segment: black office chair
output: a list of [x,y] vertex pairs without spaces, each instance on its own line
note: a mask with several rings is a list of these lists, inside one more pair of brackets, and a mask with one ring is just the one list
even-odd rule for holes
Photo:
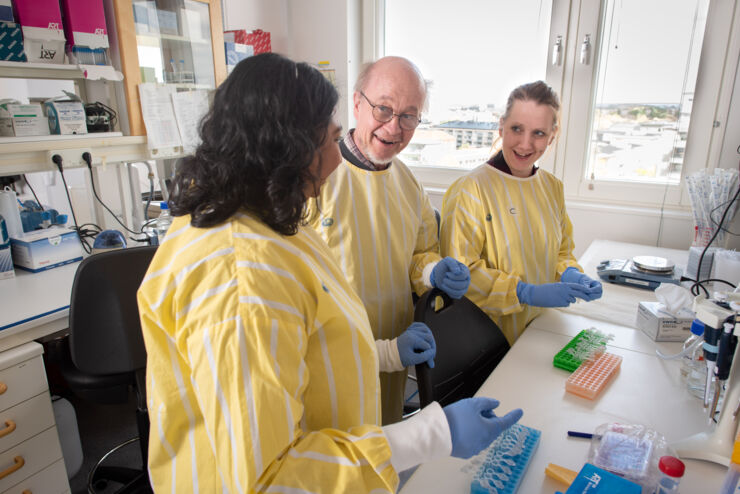
[[123,493],[151,492],[146,466],[149,429],[145,392],[146,353],[140,324],[136,293],[156,250],[155,246],[122,249],[95,254],[81,261],[74,279],[70,303],[68,353],[62,351],[62,374],[73,392],[84,399],[102,403],[125,403],[128,399],[129,387],[133,387],[137,397],[136,416],[139,442],[143,464],[141,469],[100,465],[114,451],[137,440],[133,438],[117,446],[102,457],[88,475],[88,491],[94,494],[96,486],[105,487],[108,481],[114,481],[124,485],[116,492]]
[[433,401],[438,401],[442,407],[463,398],[472,397],[502,359],[510,347],[503,333],[488,315],[466,297],[454,300],[439,289],[431,289],[420,298],[415,307],[415,320],[426,323],[433,333],[436,343],[435,368],[430,368],[426,363],[415,366],[420,404],[422,408]]

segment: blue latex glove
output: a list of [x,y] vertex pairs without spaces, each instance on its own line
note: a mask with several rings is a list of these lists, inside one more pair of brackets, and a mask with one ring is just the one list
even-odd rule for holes
[[406,367],[427,362],[430,368],[434,367],[434,358],[436,354],[436,344],[432,333],[426,324],[419,322],[414,322],[400,335],[396,339],[398,349],[402,365]]
[[562,282],[536,285],[519,281],[516,290],[520,303],[540,307],[566,307],[576,301],[576,297],[584,299],[588,294],[588,287],[577,283],[566,283]]
[[588,292],[584,300],[589,301],[596,300],[602,296],[603,290],[601,282],[593,279],[581,272],[576,267],[569,267],[561,274],[561,281],[569,283],[578,283],[588,287]]
[[460,400],[443,408],[450,428],[452,443],[452,456],[465,459],[477,454],[485,448],[505,430],[519,420],[523,414],[522,409],[516,409],[501,417],[497,417],[493,411],[499,404],[499,401],[491,398],[478,397]]
[[466,293],[470,282],[470,273],[467,266],[451,257],[445,257],[434,266],[431,275],[431,283],[433,287],[438,288],[442,290],[454,299],[459,299]]

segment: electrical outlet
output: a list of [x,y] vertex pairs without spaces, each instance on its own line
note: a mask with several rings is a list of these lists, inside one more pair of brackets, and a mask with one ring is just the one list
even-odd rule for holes
[[87,152],[92,155],[90,148],[77,148],[73,149],[51,150],[47,152],[48,163],[56,169],[56,165],[52,160],[52,158],[55,154],[61,156],[63,161],[63,169],[77,167],[86,167],[87,165],[82,157],[83,153]]

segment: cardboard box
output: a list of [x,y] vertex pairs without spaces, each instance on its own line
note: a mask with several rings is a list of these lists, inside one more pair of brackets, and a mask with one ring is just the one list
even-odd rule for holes
[[254,54],[266,53],[271,52],[271,40],[270,33],[258,29],[250,32],[243,30],[224,31],[224,41],[228,42],[244,44],[253,46]]
[[3,103],[0,106],[0,135],[5,136],[26,136],[49,135],[49,129],[48,122],[42,111],[41,105],[37,103],[29,104]]
[[88,133],[86,122],[86,115],[84,107],[80,101],[45,101],[45,107],[48,119],[48,126],[51,134],[61,135],[84,134]]
[[12,8],[11,0],[0,0],[0,21],[14,22],[14,18]]
[[638,308],[636,326],[655,341],[670,341],[677,342],[684,341],[690,334],[691,323],[694,319],[693,312],[683,308],[676,317],[662,310],[662,305],[658,302],[640,302]]
[[25,62],[26,58],[23,41],[22,32],[19,25],[11,22],[0,21],[0,60],[7,61],[14,61]]
[[106,20],[102,0],[61,0],[64,14],[64,30],[68,46],[83,46],[91,49],[108,48],[109,44],[107,33]]
[[52,228],[26,233],[18,238],[11,238],[11,250],[14,263],[18,268],[33,272],[38,272],[81,260],[83,253],[79,238],[76,232],[65,228]]
[[60,9],[58,0],[14,0],[16,21],[21,25],[26,56],[29,62],[37,62],[59,64],[64,63],[64,52],[65,40]]
[[230,72],[236,64],[254,54],[254,48],[250,45],[241,44],[239,43],[225,42],[225,53],[228,72]]

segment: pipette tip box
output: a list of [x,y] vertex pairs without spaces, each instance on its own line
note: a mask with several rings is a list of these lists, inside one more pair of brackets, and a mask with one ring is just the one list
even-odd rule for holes
[[570,376],[567,380],[565,385],[566,391],[590,399],[594,399],[603,389],[609,381],[617,372],[622,362],[622,357],[606,352],[593,361],[587,361],[581,364]]
[[471,482],[470,494],[515,494],[539,442],[541,431],[519,424],[514,424],[503,432],[480,454],[476,458],[483,458]]

